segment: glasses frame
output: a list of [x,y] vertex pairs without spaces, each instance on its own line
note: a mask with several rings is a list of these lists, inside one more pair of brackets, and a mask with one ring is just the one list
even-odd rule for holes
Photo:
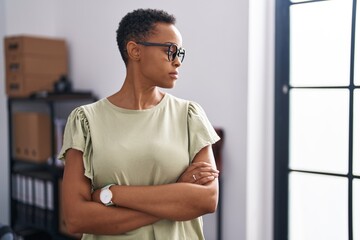
[[[181,47],[178,47],[176,44],[172,43],[162,43],[148,42],[144,42],[140,41],[135,43],[145,46],[153,46],[168,47],[167,53],[169,62],[172,62],[178,57],[181,63],[182,63],[185,57],[185,49]],[[171,51],[171,48],[175,46],[176,47],[176,51],[175,52]]]

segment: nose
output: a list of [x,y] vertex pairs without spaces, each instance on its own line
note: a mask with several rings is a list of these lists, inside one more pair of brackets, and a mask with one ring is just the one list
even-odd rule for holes
[[179,67],[180,67],[182,63],[181,62],[178,56],[176,56],[173,62],[172,62],[174,66]]

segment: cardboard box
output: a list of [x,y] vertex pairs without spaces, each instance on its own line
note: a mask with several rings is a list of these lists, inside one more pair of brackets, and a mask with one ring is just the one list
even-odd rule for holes
[[50,118],[47,114],[32,112],[17,112],[13,114],[14,149],[14,158],[34,162],[43,163],[48,161],[49,157],[51,157],[51,125]]
[[39,74],[43,75],[50,74],[62,76],[60,75],[66,75],[68,71],[68,65],[66,57],[44,57],[37,55],[7,55],[5,60],[6,64],[6,75],[8,76],[11,74],[19,74],[24,76],[34,74]]
[[4,39],[5,56],[6,84],[6,92],[9,97],[27,97],[34,93],[44,91],[52,92],[54,83],[59,80],[62,75],[68,75],[68,67],[67,50],[65,41],[60,39],[24,36],[11,36]]
[[5,55],[13,54],[20,55],[41,55],[46,57],[57,56],[55,57],[63,56],[67,57],[67,51],[66,42],[62,39],[50,38],[31,36],[9,36],[5,38],[4,45]]
[[59,75],[25,75],[27,76],[16,74],[11,74],[7,77],[6,86],[6,91],[7,95],[14,97],[26,97],[36,92],[44,91],[49,92],[53,91],[53,86],[55,82],[59,80]]

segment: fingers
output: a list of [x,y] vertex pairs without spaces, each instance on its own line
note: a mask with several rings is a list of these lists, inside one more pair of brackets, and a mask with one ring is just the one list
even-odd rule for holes
[[217,171],[218,172],[202,171],[200,172],[194,172],[192,177],[194,177],[192,178],[196,181],[202,178],[210,177],[212,176],[216,178],[219,176],[219,172]]
[[199,172],[206,172],[215,173],[219,173],[219,171],[213,167],[210,163],[202,162],[197,162],[192,164],[186,169],[184,173],[187,172],[192,172],[193,174]]
[[202,167],[194,169],[194,171],[203,172],[218,173],[220,172],[218,170],[211,167]]
[[195,162],[197,163],[193,163],[187,168],[185,170],[178,180],[177,182],[182,182],[193,183],[203,185],[215,179],[219,176],[219,171],[213,167],[210,163],[204,162]]
[[193,180],[192,182],[198,184],[203,185],[209,182],[214,180],[219,177],[219,171],[214,172],[210,171],[201,171],[203,172],[198,172],[193,174],[192,176]]
[[204,185],[214,180],[219,177],[219,172],[216,168],[215,170],[212,165],[208,163],[204,162],[193,163],[189,168],[189,173],[193,175],[191,175],[192,179],[192,183],[198,184],[200,185]]
[[213,176],[208,176],[206,177],[202,177],[204,178],[199,179],[195,182],[193,183],[195,184],[204,185],[215,180],[217,177]]

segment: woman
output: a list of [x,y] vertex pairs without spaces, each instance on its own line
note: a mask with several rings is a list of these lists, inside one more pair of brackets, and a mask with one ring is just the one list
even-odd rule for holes
[[111,96],[102,99],[94,103],[77,108],[69,116],[64,135],[64,142],[59,158],[65,159],[65,167],[63,179],[63,201],[65,220],[68,230],[74,233],[83,233],[83,239],[137,239],[141,240],[160,239],[204,239],[201,216],[215,211],[218,199],[218,175],[211,147],[219,138],[199,105],[193,102],[180,99],[163,92],[158,88],[173,88],[178,77],[178,70],[185,56],[185,51],[182,47],[181,34],[175,26],[175,18],[164,11],[149,9],[139,9],[127,14],[121,21],[117,33],[117,43],[127,71],[125,80],[120,90]]

